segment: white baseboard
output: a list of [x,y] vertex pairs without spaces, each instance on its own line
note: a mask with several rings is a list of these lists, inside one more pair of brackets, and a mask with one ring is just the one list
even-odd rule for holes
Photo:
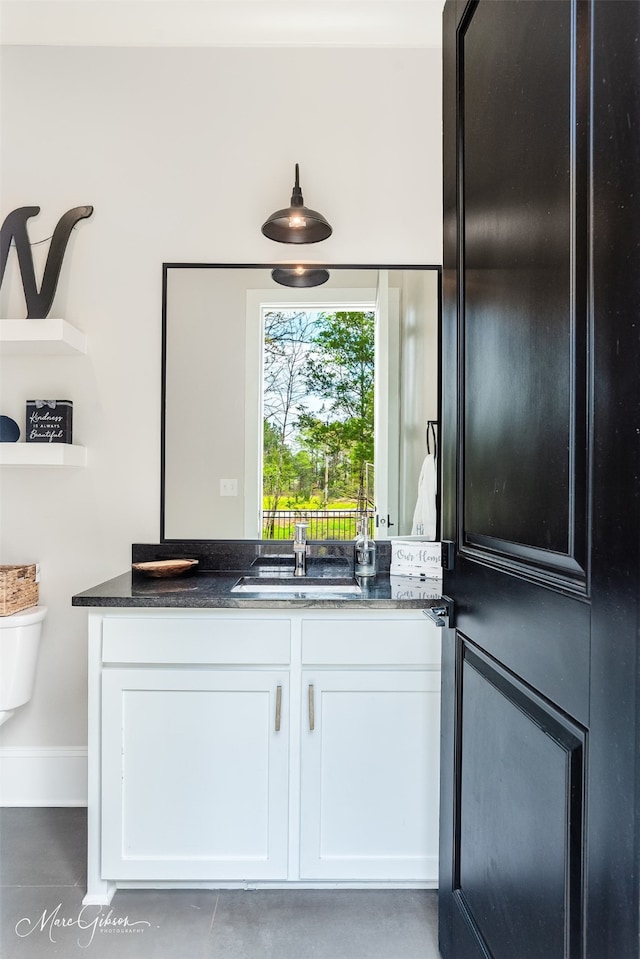
[[22,748],[6,747],[0,749],[0,806],[87,806],[87,749],[58,747]]

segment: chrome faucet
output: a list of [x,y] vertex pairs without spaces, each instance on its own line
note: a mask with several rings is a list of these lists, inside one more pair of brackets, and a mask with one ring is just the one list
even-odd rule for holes
[[294,557],[294,576],[306,576],[306,562],[307,550],[306,537],[307,523],[301,522],[295,524],[295,536],[293,545]]

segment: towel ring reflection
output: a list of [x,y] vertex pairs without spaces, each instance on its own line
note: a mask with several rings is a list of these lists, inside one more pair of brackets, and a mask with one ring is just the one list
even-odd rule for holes
[[434,420],[430,420],[427,422],[426,435],[426,443],[427,453],[431,454],[432,451],[431,446],[433,443],[433,454],[435,459],[437,459],[437,433],[438,421]]

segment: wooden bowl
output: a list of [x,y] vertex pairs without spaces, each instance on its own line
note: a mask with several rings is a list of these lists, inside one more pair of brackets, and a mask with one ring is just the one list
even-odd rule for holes
[[194,559],[172,559],[168,560],[164,560],[134,563],[131,568],[151,577],[171,577],[179,575],[197,565],[199,561]]

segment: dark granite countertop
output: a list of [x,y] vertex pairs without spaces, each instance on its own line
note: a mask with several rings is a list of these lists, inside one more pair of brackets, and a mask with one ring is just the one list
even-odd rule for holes
[[[307,577],[295,581],[295,592],[277,592],[277,584],[282,578],[291,582],[293,563],[292,550],[286,544],[242,543],[235,550],[230,540],[217,549],[215,543],[203,544],[186,543],[157,546],[133,545],[131,558],[136,562],[183,557],[198,558],[200,564],[192,570],[173,578],[152,578],[134,569],[73,596],[72,605],[82,607],[119,608],[265,608],[272,609],[327,608],[424,608],[436,604],[439,594],[439,581],[422,581],[389,574],[388,551],[383,550],[378,575],[357,580],[362,590],[358,593],[340,592],[340,586],[318,595],[306,592],[313,583],[330,583],[334,580],[355,582],[350,551],[342,547],[329,548],[323,543],[312,548],[307,567]],[[235,593],[231,591],[242,576],[258,580],[251,592]],[[269,584],[270,592],[260,592],[259,581]]]
[[300,591],[293,594],[269,593],[232,593],[231,589],[247,571],[218,572],[206,571],[192,572],[170,579],[151,578],[132,570],[73,596],[73,606],[116,608],[256,608],[292,609],[312,607],[329,608],[423,608],[433,605],[437,598],[438,586],[387,574],[380,574],[367,583],[359,594],[342,594],[304,595],[304,579],[300,584]]

